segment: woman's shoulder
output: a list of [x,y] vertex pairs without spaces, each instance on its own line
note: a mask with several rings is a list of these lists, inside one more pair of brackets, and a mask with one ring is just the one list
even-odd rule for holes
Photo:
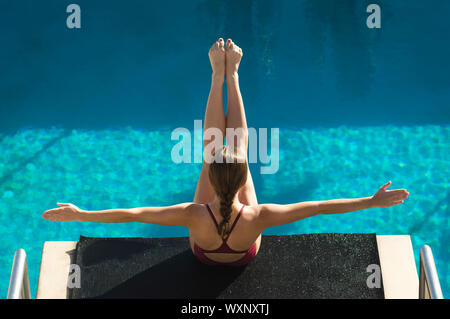
[[201,204],[192,202],[193,203],[188,203],[187,207],[186,205],[186,211],[187,209],[189,213],[193,215],[197,215],[203,213],[204,213],[205,208],[205,204]]
[[243,218],[247,220],[252,221],[258,217],[259,213],[259,206],[257,205],[255,206],[245,205],[243,209],[241,218]]

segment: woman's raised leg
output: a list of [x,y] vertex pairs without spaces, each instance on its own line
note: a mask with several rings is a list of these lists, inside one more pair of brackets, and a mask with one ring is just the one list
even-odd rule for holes
[[[211,87],[206,107],[203,132],[205,133],[209,128],[217,128],[222,132],[222,136],[225,137],[225,117],[223,105],[223,86],[225,74],[225,49],[223,39],[220,39],[213,44],[209,51],[209,56],[212,69]],[[210,202],[216,197],[209,181],[208,172],[209,164],[203,160],[203,166],[198,181],[193,202],[202,204]],[[210,143],[214,141],[214,136],[210,139],[203,139],[203,143],[205,147]]]
[[[232,136],[227,134],[227,144],[233,142],[234,147],[235,147],[246,156],[248,147],[248,130],[243,101],[239,86],[239,81],[238,70],[241,59],[243,55],[242,49],[233,43],[232,39],[228,39],[226,45],[226,78],[228,101],[226,119],[226,128],[230,128],[235,130]],[[258,205],[257,198],[251,174],[249,169],[246,183],[239,192],[238,198],[241,203],[252,206],[254,205]]]

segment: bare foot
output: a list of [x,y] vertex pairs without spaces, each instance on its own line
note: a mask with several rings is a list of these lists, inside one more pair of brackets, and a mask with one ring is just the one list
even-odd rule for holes
[[221,38],[213,44],[210,49],[208,54],[213,72],[213,77],[219,78],[221,77],[223,81],[223,79],[225,75],[225,53],[224,42],[222,38]]
[[231,39],[228,39],[226,45],[226,74],[227,78],[233,76],[237,74],[240,62],[243,55],[242,49],[235,44],[233,42]]

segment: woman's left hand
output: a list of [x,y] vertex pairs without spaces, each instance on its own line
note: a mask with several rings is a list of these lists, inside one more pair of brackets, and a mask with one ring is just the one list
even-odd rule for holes
[[76,206],[70,203],[58,203],[56,204],[60,207],[45,211],[42,217],[51,221],[78,221],[80,220],[81,210]]
[[391,180],[384,185],[380,187],[376,194],[371,197],[371,203],[372,208],[380,207],[384,208],[389,207],[403,203],[405,199],[409,196],[409,192],[405,189],[386,190],[391,184]]

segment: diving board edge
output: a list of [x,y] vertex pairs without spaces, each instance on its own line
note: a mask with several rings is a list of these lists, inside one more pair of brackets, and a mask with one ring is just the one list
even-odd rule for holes
[[419,280],[416,267],[411,239],[409,235],[378,235],[376,236],[379,255],[385,299],[418,299],[419,289]]
[[[381,268],[385,299],[418,299],[419,283],[410,235],[377,235],[376,237]],[[67,280],[74,251],[75,252],[77,241],[46,241],[43,246],[36,299],[67,299]]]

